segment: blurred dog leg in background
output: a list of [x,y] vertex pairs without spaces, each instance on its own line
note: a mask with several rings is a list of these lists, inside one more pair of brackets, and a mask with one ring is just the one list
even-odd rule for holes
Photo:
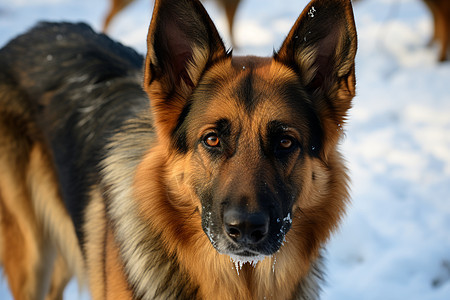
[[[216,0],[220,6],[224,9],[226,16],[228,24],[228,28],[232,45],[236,48],[236,42],[234,38],[233,31],[233,27],[235,15],[240,2],[240,0]],[[110,0],[110,8],[104,21],[103,32],[107,32],[111,22],[115,16],[131,3],[135,0]]]
[[434,26],[434,32],[432,42],[436,42],[440,43],[439,61],[443,61],[447,60],[448,48],[450,41],[450,0],[424,0],[424,2],[430,10],[432,14],[433,18]]

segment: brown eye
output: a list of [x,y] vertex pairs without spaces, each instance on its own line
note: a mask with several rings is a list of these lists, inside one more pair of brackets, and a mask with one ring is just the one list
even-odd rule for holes
[[291,139],[287,138],[282,138],[279,143],[279,146],[280,148],[285,150],[291,148],[293,144],[293,141]]
[[205,144],[210,147],[218,147],[220,144],[220,140],[218,136],[214,133],[212,133],[207,135],[204,141]]

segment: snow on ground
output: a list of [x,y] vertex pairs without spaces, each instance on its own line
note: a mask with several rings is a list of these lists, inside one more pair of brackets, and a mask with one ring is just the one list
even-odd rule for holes
[[[347,135],[341,146],[349,163],[352,180],[352,203],[341,229],[330,242],[327,252],[328,267],[327,280],[322,299],[450,299],[450,63],[438,64],[436,60],[438,47],[425,47],[433,33],[430,15],[420,0],[362,0],[354,5],[359,37],[359,50],[357,58],[357,96],[347,124]],[[238,12],[236,26],[239,49],[233,53],[268,55],[279,46],[298,15],[306,4],[306,0],[244,0]],[[0,45],[33,25],[37,20],[86,21],[96,29],[101,29],[101,22],[108,5],[106,0],[1,0],[0,5]],[[152,7],[150,0],[138,0],[117,18],[111,29],[112,36],[144,53],[146,34]],[[226,20],[223,13],[212,0],[208,0],[205,5],[227,41]],[[87,295],[79,296],[76,284],[72,283],[65,293],[68,299],[88,299]],[[3,278],[0,288],[0,299],[11,299]]]

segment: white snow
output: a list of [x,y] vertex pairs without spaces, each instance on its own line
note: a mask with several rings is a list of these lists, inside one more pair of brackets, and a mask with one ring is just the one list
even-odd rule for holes
[[[352,202],[341,228],[330,242],[327,252],[327,282],[322,295],[323,299],[355,300],[396,299],[450,299],[450,63],[437,64],[438,46],[427,47],[433,28],[429,13],[420,0],[360,0],[354,7],[359,37],[359,47],[357,59],[357,95],[346,126],[346,137],[341,146],[349,165],[352,179]],[[243,0],[237,14],[236,39],[239,47],[234,54],[271,55],[281,44],[295,20],[306,4],[307,0]],[[97,29],[101,28],[102,20],[108,5],[107,0],[89,1],[65,0],[16,0],[0,2],[0,46],[42,19],[62,21],[86,21]],[[111,29],[112,36],[144,53],[146,45],[146,35],[152,8],[151,0],[137,0],[115,20]],[[205,5],[228,43],[229,39],[224,14],[213,1],[208,0]],[[88,299],[87,294],[79,295],[76,284],[72,282],[65,294],[67,299]],[[0,299],[11,300],[4,278],[0,287]]]

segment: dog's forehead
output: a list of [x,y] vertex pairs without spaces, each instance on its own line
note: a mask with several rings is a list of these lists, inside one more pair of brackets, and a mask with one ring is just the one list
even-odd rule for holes
[[204,92],[209,90],[206,100],[204,94],[198,99],[203,110],[207,114],[212,111],[230,114],[236,114],[229,119],[235,119],[241,116],[253,116],[256,114],[261,117],[268,116],[275,118],[277,114],[282,114],[288,112],[290,116],[293,110],[302,107],[302,102],[308,101],[299,76],[293,70],[269,57],[269,58],[250,56],[232,58],[231,60],[220,65],[208,75],[207,88],[200,88]]
[[267,129],[268,124],[275,122],[288,125],[297,128],[305,125],[305,116],[311,112],[311,103],[302,85],[301,79],[296,72],[287,66],[271,58],[264,58],[252,56],[238,57],[214,65],[205,73],[190,102],[186,115],[189,120],[188,127],[192,130],[205,127],[210,124],[215,124],[222,120],[227,120],[232,128],[245,128],[253,132]]

